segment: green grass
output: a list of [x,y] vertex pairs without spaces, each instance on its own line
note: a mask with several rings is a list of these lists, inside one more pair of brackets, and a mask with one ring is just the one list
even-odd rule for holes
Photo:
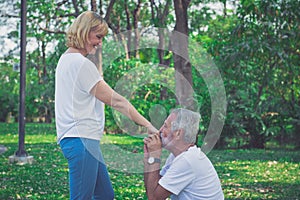
[[[26,124],[26,149],[29,155],[34,156],[34,163],[31,165],[8,164],[8,157],[14,154],[18,147],[18,124],[0,124],[0,125],[0,144],[6,146],[7,150],[4,154],[0,155],[0,199],[68,199],[68,167],[59,147],[56,143],[55,125],[51,124]],[[299,199],[300,195],[300,151],[276,150],[214,150],[208,154],[216,169],[221,180],[226,200],[227,199]],[[142,144],[142,139],[136,137],[120,135],[105,135],[102,140],[102,149],[109,171],[117,199],[122,200],[146,199],[143,183],[142,166],[141,158],[143,149]],[[164,151],[164,157],[168,154]]]

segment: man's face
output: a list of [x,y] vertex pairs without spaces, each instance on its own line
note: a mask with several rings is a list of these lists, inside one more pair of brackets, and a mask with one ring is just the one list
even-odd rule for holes
[[165,148],[170,145],[172,144],[173,136],[171,129],[171,123],[176,119],[176,115],[173,113],[171,113],[165,121],[163,125],[162,126],[159,131],[160,131],[160,134],[162,142],[162,146]]

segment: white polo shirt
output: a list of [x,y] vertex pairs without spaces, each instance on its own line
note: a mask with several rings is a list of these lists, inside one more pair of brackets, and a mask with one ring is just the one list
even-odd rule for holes
[[80,137],[98,140],[100,139],[103,133],[105,120],[104,111],[104,104],[93,95],[90,94],[90,90],[100,81],[103,80],[95,65],[88,59],[79,53],[69,53],[61,55],[56,69],[55,90],[55,112],[57,136],[57,141],[59,142],[66,137]]
[[215,169],[210,161],[200,148],[193,146],[188,149],[187,151],[182,153],[176,157],[172,154],[170,154],[165,164],[159,174],[163,177],[159,181],[160,185],[167,190],[173,193],[171,196],[171,200],[198,200],[202,199],[211,200],[223,200],[224,197],[219,178]]

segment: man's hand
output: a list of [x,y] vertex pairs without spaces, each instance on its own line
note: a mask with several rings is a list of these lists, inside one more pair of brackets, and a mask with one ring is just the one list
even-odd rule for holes
[[147,153],[148,158],[150,156],[157,158],[160,158],[162,149],[162,145],[161,140],[159,134],[160,133],[156,133],[156,134],[151,135],[148,137],[144,138],[144,155],[145,157]]
[[146,144],[144,142],[144,158],[146,161],[149,157],[149,152]]
[[144,138],[144,171],[145,173],[157,171],[160,169],[160,163],[156,163],[150,164],[148,162],[149,157],[152,157],[160,159],[162,151],[161,143],[160,138],[157,133]]

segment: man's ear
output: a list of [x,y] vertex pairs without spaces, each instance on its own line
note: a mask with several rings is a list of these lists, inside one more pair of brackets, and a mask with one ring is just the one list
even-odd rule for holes
[[183,129],[178,129],[175,134],[176,139],[181,139],[182,138],[184,133]]

